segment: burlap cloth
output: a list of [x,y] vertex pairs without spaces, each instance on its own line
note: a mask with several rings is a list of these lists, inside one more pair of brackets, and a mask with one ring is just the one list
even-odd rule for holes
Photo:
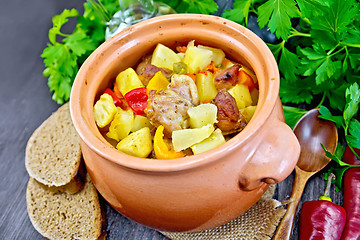
[[161,233],[173,240],[193,240],[197,239],[206,240],[214,239],[219,240],[246,240],[250,239],[269,240],[271,239],[279,223],[286,211],[280,202],[272,198],[275,190],[275,185],[271,185],[261,199],[245,213],[233,220],[221,226],[208,230],[200,232],[189,233],[161,232]]

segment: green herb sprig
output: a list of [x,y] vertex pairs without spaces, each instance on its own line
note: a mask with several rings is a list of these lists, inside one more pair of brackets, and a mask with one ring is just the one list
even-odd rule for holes
[[360,12],[359,1],[354,0],[235,0],[233,9],[225,11],[223,16],[246,26],[249,13],[256,15],[260,28],[267,26],[276,35],[279,40],[276,44],[268,44],[278,62],[281,78],[280,96],[283,103],[298,103],[312,104],[313,99],[320,99],[319,106],[327,99],[330,108],[343,111],[345,105],[344,90],[353,83],[360,81]]
[[[84,3],[84,13],[81,17],[76,9],[67,10],[66,8],[60,15],[55,15],[52,19],[53,26],[49,31],[48,37],[50,42],[44,50],[41,56],[44,60],[45,69],[43,75],[48,78],[48,85],[51,92],[53,92],[52,99],[60,105],[69,100],[72,85],[80,66],[85,60],[105,39],[105,25],[88,3]],[[75,28],[71,34],[66,34],[61,31],[62,27],[72,18],[76,18],[77,23]],[[103,1],[108,11],[114,13],[119,6],[116,5],[117,1],[111,0]]]
[[[346,103],[345,108],[342,115],[333,115],[329,109],[325,106],[321,106],[319,111],[320,113],[319,117],[323,119],[331,121],[335,123],[338,128],[343,130],[345,137],[346,143],[357,158],[360,158],[354,149],[355,148],[360,148],[360,122],[356,118],[359,109],[360,99],[360,92],[359,85],[355,82],[346,89],[345,93],[346,99]],[[334,155],[328,151],[322,146],[325,152],[327,157],[328,157],[336,162],[338,166],[334,168],[330,168],[328,172],[333,172],[336,176],[336,183],[337,189],[341,189],[343,175],[348,168],[353,167],[360,167],[360,165],[350,165],[342,161],[341,160],[343,156],[344,151],[344,147],[339,143]]]

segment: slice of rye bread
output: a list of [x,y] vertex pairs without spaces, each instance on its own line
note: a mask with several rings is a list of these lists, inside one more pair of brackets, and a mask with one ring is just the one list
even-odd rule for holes
[[104,226],[105,222],[104,214],[101,207],[98,194],[89,176],[87,175],[85,184],[83,189],[77,193],[71,194],[64,192],[53,193],[48,187],[38,182],[34,179],[30,177],[27,187],[26,198],[28,214],[33,225],[36,230],[47,239],[99,239],[102,235],[102,227]]
[[69,193],[74,193],[78,191],[83,187],[84,175],[84,170],[81,166],[82,159],[81,158],[80,139],[72,123],[68,102],[62,106],[39,126],[34,132],[28,141],[25,153],[25,163],[29,176],[44,184],[51,187],[53,191],[65,191]]

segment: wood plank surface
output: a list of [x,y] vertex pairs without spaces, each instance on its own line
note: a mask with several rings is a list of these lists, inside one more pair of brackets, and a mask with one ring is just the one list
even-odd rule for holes
[[[24,161],[25,149],[26,144],[33,131],[54,111],[59,107],[51,98],[47,84],[47,79],[43,77],[42,72],[44,68],[40,55],[48,42],[48,30],[52,25],[51,20],[52,16],[59,13],[65,8],[76,8],[82,13],[83,0],[13,0],[2,2],[0,10],[0,92],[0,220],[0,239],[43,239],[33,227],[27,215],[25,197],[26,185],[29,177],[25,169]],[[107,205],[106,207],[108,239],[168,239],[161,234],[154,230],[127,219]],[[320,173],[311,179],[305,190],[302,201],[318,199],[324,189],[325,184]],[[281,201],[287,199],[291,191],[293,178],[293,174],[279,184],[274,196]],[[342,204],[342,193],[336,193],[332,188],[331,195],[335,203]],[[232,1],[220,1],[220,13],[226,8],[231,7]],[[292,239],[298,239],[298,215],[297,217]]]

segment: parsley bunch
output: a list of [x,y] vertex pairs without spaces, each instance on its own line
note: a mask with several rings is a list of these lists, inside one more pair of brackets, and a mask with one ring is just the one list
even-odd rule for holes
[[[41,56],[44,60],[45,69],[43,75],[48,78],[48,85],[51,92],[53,92],[52,99],[60,105],[69,100],[72,85],[80,66],[85,60],[105,39],[105,25],[88,3],[84,3],[84,13],[81,17],[76,9],[67,10],[66,8],[60,15],[55,15],[52,19],[53,26],[49,31],[48,37],[50,42],[44,50]],[[76,26],[71,34],[66,34],[61,31],[61,28],[68,22],[70,18],[76,18],[77,22]],[[103,2],[109,12],[113,13],[119,8],[118,1],[110,0],[104,0]]]
[[[356,118],[359,109],[360,99],[360,92],[359,85],[355,82],[346,89],[345,94],[346,101],[345,108],[342,115],[333,115],[329,109],[325,106],[321,106],[319,111],[321,115],[319,115],[320,118],[328,120],[334,122],[338,128],[343,130],[345,137],[346,144],[347,144],[355,156],[357,156],[360,160],[360,158],[353,148],[360,148],[360,122]],[[333,154],[328,151],[322,146],[325,152],[327,157],[334,160],[337,164],[337,168],[330,168],[328,173],[333,172],[336,176],[336,181],[337,189],[341,189],[342,179],[343,175],[345,171],[351,167],[359,167],[359,165],[350,165],[342,161],[341,162],[345,147],[338,143],[335,153]]]
[[223,16],[246,26],[249,14],[255,14],[260,28],[268,27],[271,32],[276,34],[278,41],[274,44],[268,44],[278,62],[281,78],[280,96],[283,103],[303,104],[312,104],[313,99],[320,99],[318,107],[326,101],[332,109],[343,111],[346,103],[344,91],[353,83],[360,81],[360,9],[358,0],[239,0],[235,0],[233,9],[225,11]]

